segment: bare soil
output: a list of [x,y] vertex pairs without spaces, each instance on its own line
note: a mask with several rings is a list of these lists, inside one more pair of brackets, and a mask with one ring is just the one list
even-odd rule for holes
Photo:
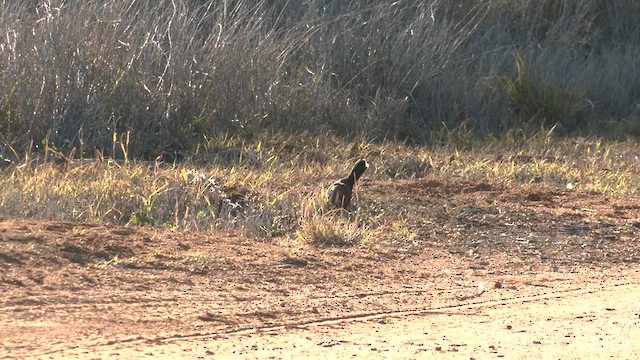
[[387,181],[366,181],[360,188],[361,206],[405,218],[409,232],[405,238],[362,247],[322,248],[296,246],[271,239],[250,238],[240,232],[198,233],[177,233],[166,230],[10,219],[0,220],[0,358],[143,358],[147,357],[222,358],[461,358],[639,358],[640,334],[640,200],[531,187],[512,189],[454,180],[416,179]]

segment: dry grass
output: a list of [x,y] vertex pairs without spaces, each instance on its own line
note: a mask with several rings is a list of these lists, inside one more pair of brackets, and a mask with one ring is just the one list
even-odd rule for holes
[[[0,12],[0,155],[19,160],[9,149],[14,148],[19,155],[49,147],[68,154],[75,147],[77,157],[93,157],[96,149],[109,157],[153,160],[159,155],[178,152],[185,156],[202,149],[211,139],[230,134],[251,142],[265,129],[288,129],[291,135],[308,128],[321,135],[326,129],[349,139],[402,139],[418,144],[433,144],[432,132],[464,126],[486,135],[527,127],[533,117],[541,114],[548,128],[559,122],[574,133],[628,135],[619,128],[637,129],[640,119],[635,112],[640,91],[639,40],[640,7],[632,0],[605,3],[593,0],[572,3],[554,0],[523,1],[395,1],[304,2],[251,0],[212,2],[165,0],[151,4],[104,1],[1,2]],[[113,135],[130,137],[129,155],[113,145]],[[518,69],[512,55],[517,53],[528,67]],[[514,94],[513,83],[529,82]]]
[[[411,241],[412,235],[403,216],[382,204],[364,200],[354,214],[325,209],[324,188],[348,171],[354,159],[364,157],[373,165],[364,177],[371,187],[378,181],[419,177],[428,177],[445,182],[449,179],[467,180],[509,187],[543,186],[552,189],[602,193],[611,196],[637,196],[640,192],[640,144],[630,140],[621,142],[590,138],[565,139],[546,133],[526,139],[520,133],[513,133],[504,140],[476,144],[462,133],[451,136],[459,141],[448,145],[428,148],[406,146],[395,143],[346,142],[336,137],[303,135],[285,137],[266,133],[256,144],[243,144],[244,161],[239,158],[233,163],[228,159],[211,155],[204,165],[201,159],[174,165],[162,163],[129,161],[125,164],[104,159],[100,162],[71,161],[59,163],[28,158],[20,163],[8,166],[0,172],[0,216],[167,227],[171,229],[213,232],[224,229],[243,229],[253,236],[286,239],[317,246],[369,245],[380,240]],[[367,200],[366,187],[357,193]],[[227,138],[229,144],[237,141]]]

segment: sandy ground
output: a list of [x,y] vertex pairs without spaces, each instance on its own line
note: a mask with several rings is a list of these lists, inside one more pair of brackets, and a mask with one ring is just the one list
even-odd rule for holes
[[118,357],[129,358],[165,357],[265,359],[296,358],[321,359],[347,358],[386,359],[440,358],[469,359],[503,358],[514,359],[637,359],[640,355],[640,308],[637,301],[640,290],[637,277],[633,283],[623,283],[600,286],[596,285],[527,297],[428,309],[368,315],[346,319],[326,320],[294,326],[281,326],[243,330],[226,334],[168,338],[157,342],[141,341],[93,349],[73,349],[55,355],[65,357]]
[[239,232],[221,232],[216,234],[176,233],[154,229],[3,219],[0,225],[0,358],[276,358],[329,358],[466,359],[507,358],[574,359],[597,358],[636,359],[640,355],[640,211],[640,199],[612,199],[596,194],[576,194],[536,190],[518,191],[462,182],[446,184],[427,180],[364,183],[370,200],[364,206],[388,203],[387,211],[401,210],[410,217],[411,240],[364,247],[294,249],[278,241],[248,238]]

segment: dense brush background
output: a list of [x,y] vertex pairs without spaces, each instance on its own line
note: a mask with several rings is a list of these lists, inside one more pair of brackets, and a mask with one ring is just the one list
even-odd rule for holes
[[64,152],[76,147],[81,155],[93,155],[98,148],[106,155],[121,157],[113,137],[128,134],[127,155],[152,159],[166,151],[192,152],[205,140],[223,133],[250,139],[262,130],[330,132],[338,136],[407,141],[418,145],[437,141],[438,130],[463,128],[478,135],[496,136],[512,129],[533,130],[555,126],[563,134],[616,136],[640,135],[640,4],[633,0],[603,1],[526,0],[396,1],[264,0],[194,1],[180,0],[140,1],[3,1],[0,5],[0,134],[5,156],[49,146]]

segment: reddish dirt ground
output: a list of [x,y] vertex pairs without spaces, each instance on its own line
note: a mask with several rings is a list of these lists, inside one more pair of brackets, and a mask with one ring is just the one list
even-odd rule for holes
[[630,358],[640,357],[640,264],[640,199],[548,190],[543,188],[509,189],[461,181],[444,183],[431,179],[365,181],[360,190],[363,207],[405,217],[410,237],[366,247],[322,248],[307,247],[300,249],[276,241],[248,238],[240,233],[176,233],[154,229],[7,219],[0,220],[0,358],[159,358],[436,358]]

